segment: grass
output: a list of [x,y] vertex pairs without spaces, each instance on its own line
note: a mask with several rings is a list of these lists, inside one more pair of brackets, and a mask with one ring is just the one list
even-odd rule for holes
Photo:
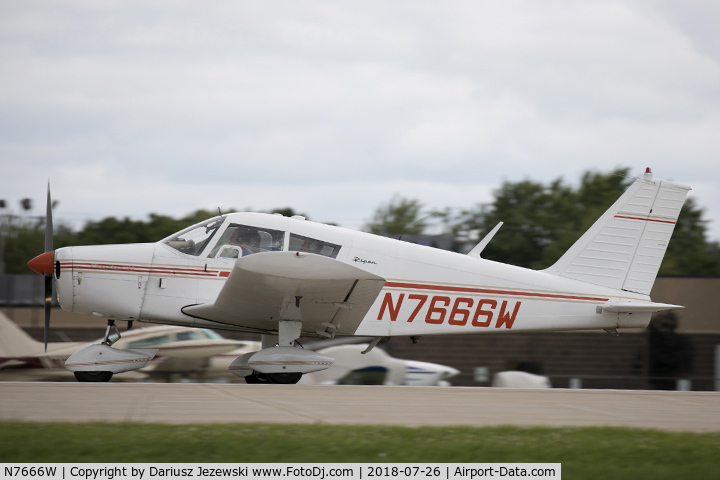
[[429,427],[415,428],[373,426],[320,426],[237,424],[215,425],[170,425],[111,423],[80,424],[0,422],[0,462],[113,462],[174,463],[178,462],[293,463],[357,462],[362,463],[394,462],[401,463],[472,463],[525,462],[562,463],[562,478],[602,479],[645,478],[720,478],[720,433],[699,434],[616,428],[522,428],[518,427],[462,428]]

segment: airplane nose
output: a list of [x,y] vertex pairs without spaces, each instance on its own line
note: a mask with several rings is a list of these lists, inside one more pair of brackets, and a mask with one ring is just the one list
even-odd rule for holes
[[28,265],[32,270],[41,275],[52,275],[53,273],[54,251],[50,251],[42,254],[34,258],[28,262]]

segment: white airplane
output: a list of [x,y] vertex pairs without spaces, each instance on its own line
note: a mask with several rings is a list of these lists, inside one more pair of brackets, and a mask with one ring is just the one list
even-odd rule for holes
[[431,386],[441,385],[445,386],[449,385],[448,379],[459,374],[459,370],[448,366],[426,362],[398,359],[391,356],[381,348],[376,347],[364,355],[360,353],[368,348],[369,344],[345,344],[322,349],[317,351],[334,359],[334,363],[330,368],[304,375],[299,383],[308,384],[367,384],[390,385]]
[[[248,342],[229,340],[208,329],[167,326],[153,326],[122,333],[122,339],[112,334],[110,339],[117,347],[130,349],[143,348],[156,350],[157,354],[151,363],[137,372],[141,374],[132,379],[167,380],[173,376],[181,374],[201,378],[218,376],[213,358],[232,351],[236,354],[257,350],[259,342]],[[47,350],[43,350],[43,343],[35,340],[0,312],[0,380],[6,381],[47,380],[66,380],[72,377],[73,373],[65,368],[65,363],[69,357],[82,348],[87,346],[89,342],[49,342]],[[75,371],[74,375],[80,381],[93,381],[110,380],[110,372],[91,372]],[[227,371],[227,363],[223,370]]]
[[339,335],[374,336],[367,352],[383,337],[404,336],[414,339],[426,335],[602,329],[616,335],[617,329],[648,326],[651,313],[679,306],[652,302],[649,294],[690,186],[653,179],[649,168],[550,269],[536,271],[482,259],[480,254],[500,226],[496,226],[467,256],[292,217],[254,213],[225,214],[190,227],[157,243],[53,248],[49,186],[45,253],[28,262],[33,270],[45,276],[46,302],[45,329],[49,328],[50,293],[54,278],[62,309],[107,318],[107,333],[101,344],[87,347],[69,358],[65,366],[74,371],[117,373],[143,367],[152,357],[152,352],[111,348],[109,334],[116,321],[135,321],[262,333],[262,350],[240,356],[230,365],[230,370],[250,383],[297,383],[303,375],[331,367],[333,358],[301,347],[296,340],[302,336],[329,338]]
[[495,373],[492,383],[492,387],[507,388],[519,388],[523,389],[536,388],[551,388],[551,383],[549,378],[545,376],[530,373],[522,371],[503,371]]
[[[112,334],[110,340],[116,348],[130,349],[141,348],[157,349],[158,353],[146,367],[134,371],[135,375],[124,376],[123,380],[174,381],[178,379],[205,381],[225,381],[232,376],[228,369],[229,364],[239,355],[260,350],[260,342],[227,340],[212,330],[205,329],[163,325],[131,330],[122,334],[122,339]],[[318,351],[334,358],[335,362],[331,368],[305,376],[302,382],[306,384],[367,384],[427,386],[448,384],[446,380],[460,373],[457,369],[443,365],[395,358],[377,347],[365,356],[358,353],[367,348],[368,344],[344,344],[328,347]],[[49,342],[47,351],[43,351],[43,343],[35,340],[8,318],[0,312],[0,381],[57,380],[69,380],[73,378],[100,380],[92,377],[94,372],[71,372],[64,366],[67,359],[78,350],[88,345],[88,342]],[[104,372],[96,375],[110,376]]]

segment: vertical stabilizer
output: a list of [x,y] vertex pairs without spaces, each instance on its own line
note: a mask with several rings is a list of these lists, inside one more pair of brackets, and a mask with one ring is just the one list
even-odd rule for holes
[[615,203],[554,265],[545,271],[549,273],[594,284],[648,295],[655,280],[679,214],[690,187],[668,181],[654,180],[649,168],[643,178],[638,178]]
[[9,357],[23,357],[42,353],[43,349],[43,344],[33,339],[0,311],[0,357],[4,358]]

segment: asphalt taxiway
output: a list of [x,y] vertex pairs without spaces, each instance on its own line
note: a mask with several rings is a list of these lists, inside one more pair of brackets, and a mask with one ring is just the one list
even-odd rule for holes
[[270,423],[348,425],[449,426],[616,426],[677,431],[711,432],[720,430],[720,392],[682,392],[548,389],[527,390],[471,387],[427,387],[256,385],[233,384],[65,383],[38,383],[0,382],[0,421],[76,422],[99,421],[182,424],[197,423]]

